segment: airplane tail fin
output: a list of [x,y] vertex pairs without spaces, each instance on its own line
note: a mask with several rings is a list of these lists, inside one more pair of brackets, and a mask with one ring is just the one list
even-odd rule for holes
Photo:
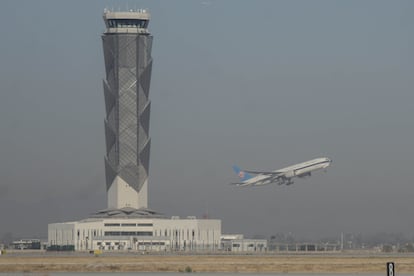
[[253,177],[252,175],[240,169],[238,166],[234,165],[233,168],[234,171],[238,176],[241,180],[241,181],[245,181]]

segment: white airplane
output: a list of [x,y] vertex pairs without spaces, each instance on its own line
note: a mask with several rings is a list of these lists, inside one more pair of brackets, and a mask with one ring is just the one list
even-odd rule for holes
[[280,185],[284,184],[289,185],[293,184],[292,178],[297,177],[304,178],[302,177],[311,176],[311,172],[329,167],[332,161],[330,158],[322,157],[287,167],[279,170],[271,171],[256,171],[242,170],[237,166],[233,166],[233,169],[240,179],[242,181],[237,183],[232,183],[233,185],[240,186],[256,186],[265,185],[273,183]]

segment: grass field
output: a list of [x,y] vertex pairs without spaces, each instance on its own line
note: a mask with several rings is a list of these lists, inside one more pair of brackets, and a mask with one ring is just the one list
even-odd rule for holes
[[169,255],[165,256],[143,255],[108,256],[104,254],[97,256],[92,255],[76,256],[49,255],[40,256],[32,255],[28,256],[20,255],[16,256],[10,255],[0,256],[0,272],[177,272],[181,271],[194,272],[233,272],[268,273],[338,273],[367,274],[386,274],[386,263],[392,260],[395,264],[397,274],[414,272],[414,258],[410,256],[399,255],[393,256],[370,256],[310,255]]

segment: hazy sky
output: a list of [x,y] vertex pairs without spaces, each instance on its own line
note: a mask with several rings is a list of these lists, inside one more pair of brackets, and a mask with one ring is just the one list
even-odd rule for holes
[[[414,16],[414,1],[244,1],[240,0],[134,1],[60,1],[52,0],[28,1],[1,0],[0,18],[1,32],[0,55],[0,236],[9,231],[16,237],[47,236],[47,224],[85,218],[93,212],[106,208],[104,121],[105,114],[102,80],[105,76],[101,37],[104,27],[102,14],[105,7],[114,9],[147,8],[151,13],[150,30],[154,36],[153,53],[154,62],[150,96],[152,102],[150,134],[152,138],[149,197],[149,207],[167,215],[198,216],[208,213],[211,218],[222,219],[222,232],[269,236],[278,232],[291,232],[300,237],[339,236],[341,232],[369,233],[384,232],[400,232],[410,236],[414,235],[414,119]],[[250,169],[271,170],[325,155],[333,159],[332,167],[326,172],[315,173],[311,178],[296,180],[295,185],[237,188],[227,184],[237,180],[230,167],[234,164]]]

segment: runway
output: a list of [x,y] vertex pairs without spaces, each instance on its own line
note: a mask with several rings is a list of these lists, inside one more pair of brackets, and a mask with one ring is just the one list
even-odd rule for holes
[[189,271],[193,272],[228,273],[266,273],[287,274],[306,273],[316,274],[320,273],[331,274],[371,274],[386,275],[386,263],[391,261],[395,263],[396,274],[409,274],[414,272],[414,259],[412,255],[374,255],[370,256],[364,255],[339,255],[320,254],[288,255],[284,254],[272,255],[268,254],[264,255],[134,255],[130,254],[113,256],[104,254],[97,256],[91,254],[77,255],[76,253],[72,255],[65,254],[63,255],[46,253],[37,255],[11,254],[0,256],[0,272],[132,272],[182,272]]

